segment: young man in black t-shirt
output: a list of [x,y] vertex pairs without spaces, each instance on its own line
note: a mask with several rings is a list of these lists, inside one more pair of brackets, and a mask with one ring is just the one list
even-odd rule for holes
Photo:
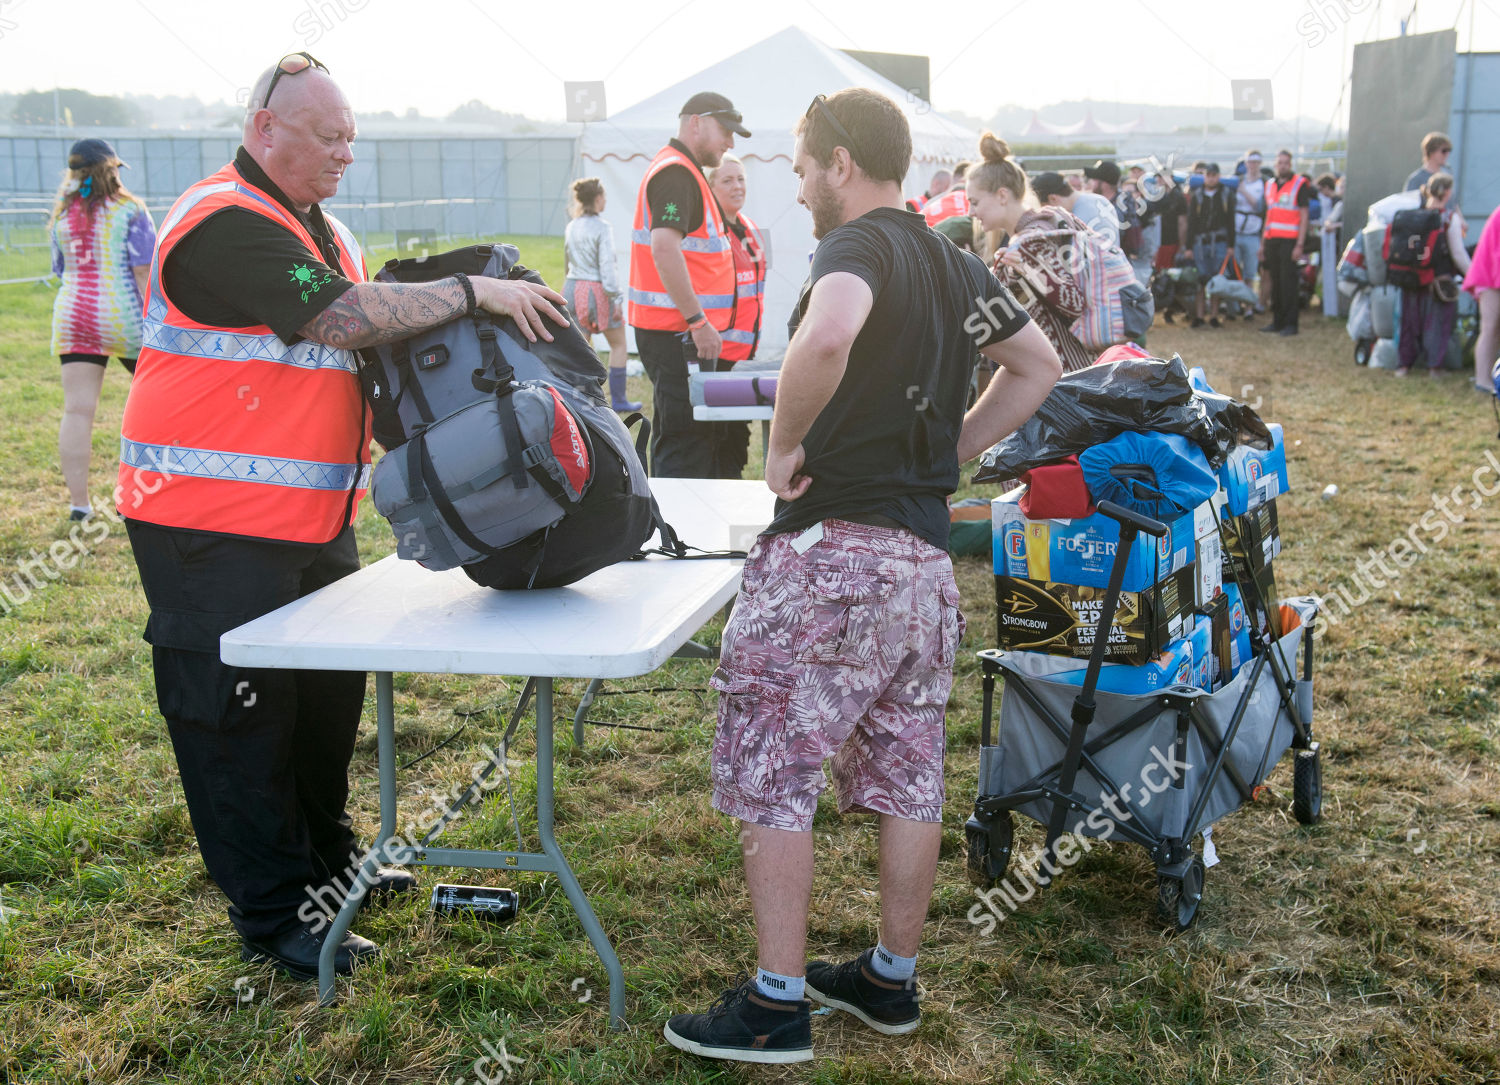
[[[759,947],[759,973],[703,1014],[677,1014],[664,1028],[669,1043],[699,1055],[761,1063],[805,1062],[812,1055],[807,994],[893,1036],[919,1024],[914,963],[935,878],[941,827],[944,715],[964,622],[947,552],[947,498],[957,486],[959,466],[1023,423],[1048,394],[1062,367],[1050,343],[976,256],[961,251],[902,206],[901,183],[912,157],[908,123],[896,104],[872,90],[852,89],[814,102],[799,128],[794,164],[819,244],[780,377],[765,478],[779,498],[773,522],[752,548],[712,684],[721,694],[711,769],[714,807],[743,821],[744,857]],[[812,819],[829,757],[841,809],[880,814],[881,927],[876,945],[842,965],[806,961],[806,928],[813,867]],[[966,416],[963,406],[977,351],[1000,367],[983,396]]]

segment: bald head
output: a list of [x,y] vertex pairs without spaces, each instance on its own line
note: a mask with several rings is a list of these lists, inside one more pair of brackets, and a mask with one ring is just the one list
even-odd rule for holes
[[357,133],[352,109],[333,78],[315,67],[282,76],[276,82],[269,102],[265,101],[275,68],[263,72],[252,90],[243,133],[244,148],[300,211],[335,195],[345,167],[353,160],[352,145]]
[[943,194],[951,187],[953,178],[948,170],[939,170],[932,175],[927,191],[929,195],[934,196]]

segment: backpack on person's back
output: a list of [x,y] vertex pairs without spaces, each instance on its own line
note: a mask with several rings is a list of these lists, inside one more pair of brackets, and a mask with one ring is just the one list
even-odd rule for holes
[[1072,330],[1084,347],[1097,352],[1126,340],[1142,340],[1154,319],[1155,303],[1151,290],[1139,282],[1124,252],[1101,235],[1085,227],[1075,233],[1074,275],[1084,296],[1084,309]]
[[1452,274],[1453,268],[1447,241],[1448,214],[1438,207],[1398,211],[1386,229],[1382,251],[1386,266],[1386,282],[1404,289],[1420,289],[1429,286],[1437,276]]

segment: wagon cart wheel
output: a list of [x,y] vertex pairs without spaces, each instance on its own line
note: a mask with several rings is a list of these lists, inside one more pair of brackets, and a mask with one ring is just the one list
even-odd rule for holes
[[1157,916],[1177,933],[1183,933],[1192,926],[1196,919],[1203,889],[1205,868],[1202,858],[1195,856],[1182,878],[1158,873],[1157,890]]
[[1304,825],[1311,825],[1320,821],[1322,800],[1322,779],[1319,744],[1313,743],[1309,749],[1297,752],[1294,764],[1294,794],[1293,813],[1298,822]]
[[1374,344],[1374,340],[1363,339],[1356,342],[1354,348],[1354,361],[1357,366],[1368,366]]
[[1012,849],[1014,834],[1013,818],[1009,810],[999,812],[987,821],[972,816],[965,825],[967,844],[967,872],[970,882],[977,887],[988,889],[1005,875]]

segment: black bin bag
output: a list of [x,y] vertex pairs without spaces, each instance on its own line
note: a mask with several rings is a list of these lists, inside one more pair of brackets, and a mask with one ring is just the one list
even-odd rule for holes
[[1271,447],[1270,431],[1252,408],[1227,396],[1193,389],[1185,362],[1176,354],[1170,359],[1124,359],[1063,374],[1043,404],[1021,427],[983,454],[972,481],[976,483],[1003,483],[1018,479],[1025,470],[1078,454],[1125,431],[1177,433],[1199,445],[1213,468],[1222,465],[1230,450],[1241,443],[1265,450]]

